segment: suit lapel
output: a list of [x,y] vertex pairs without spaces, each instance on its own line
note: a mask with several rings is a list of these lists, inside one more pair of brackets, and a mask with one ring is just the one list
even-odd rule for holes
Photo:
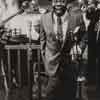
[[50,26],[49,27],[52,33],[54,33],[54,21],[53,16],[53,12],[51,12],[49,16],[48,15],[49,19],[48,22]]
[[77,26],[76,23],[75,17],[73,17],[73,16],[69,14],[67,21],[68,19],[68,26],[67,27],[65,39],[62,45],[62,49],[63,48],[65,44],[68,37],[68,35],[70,31],[74,31],[75,27]]
[[[71,16],[70,14],[68,15],[66,20],[68,20],[68,24],[66,26],[67,29],[66,29],[66,35],[65,35],[65,38],[63,42],[61,50],[64,47],[64,45],[67,39],[68,33],[72,30],[72,32],[75,26],[77,25],[75,25],[75,20],[74,19],[73,16]],[[56,35],[54,31],[54,19],[53,19],[53,12],[52,12],[48,14],[48,20],[49,20],[47,24],[49,25],[47,29],[49,28],[49,30],[51,30],[51,33],[54,33],[53,35],[56,37]],[[49,23],[49,24],[48,23]]]
[[71,21],[72,23],[71,19],[72,19],[70,15],[69,15],[67,19],[68,21],[68,23],[66,27],[67,29],[66,28],[66,33],[65,38],[63,42],[62,47],[63,48],[67,38],[68,32],[70,32],[71,28]]

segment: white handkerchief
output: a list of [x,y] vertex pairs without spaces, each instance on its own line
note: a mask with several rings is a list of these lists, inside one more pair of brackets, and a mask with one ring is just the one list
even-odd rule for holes
[[80,27],[81,26],[77,26],[74,30],[73,33],[77,33],[79,31]]

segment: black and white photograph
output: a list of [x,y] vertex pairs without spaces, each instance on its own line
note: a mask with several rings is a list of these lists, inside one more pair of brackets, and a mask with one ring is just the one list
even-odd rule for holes
[[100,0],[0,0],[0,100],[100,100],[100,51],[99,53],[100,47],[100,5]]

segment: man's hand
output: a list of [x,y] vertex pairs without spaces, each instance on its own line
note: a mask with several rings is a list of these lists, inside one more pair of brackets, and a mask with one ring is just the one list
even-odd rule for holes
[[75,34],[79,31],[80,27],[81,26],[78,26],[74,29],[73,34]]
[[74,45],[71,49],[70,54],[72,58],[72,61],[76,61],[79,55],[81,55],[82,51],[79,45]]

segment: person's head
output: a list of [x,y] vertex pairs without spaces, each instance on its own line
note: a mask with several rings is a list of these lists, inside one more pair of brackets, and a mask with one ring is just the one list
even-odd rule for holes
[[52,0],[52,3],[53,9],[57,16],[62,16],[65,12],[67,8],[66,6],[67,4],[67,0]]
[[32,0],[29,5],[31,10],[37,10],[39,5],[38,4],[38,0]]
[[88,2],[87,0],[77,0],[80,8],[82,12],[86,12],[87,8]]
[[98,0],[96,1],[97,9],[99,9],[100,11],[100,0]]
[[20,0],[6,0],[7,5],[9,6],[13,6],[18,5],[18,1]]
[[100,0],[98,0],[96,1],[100,3]]

